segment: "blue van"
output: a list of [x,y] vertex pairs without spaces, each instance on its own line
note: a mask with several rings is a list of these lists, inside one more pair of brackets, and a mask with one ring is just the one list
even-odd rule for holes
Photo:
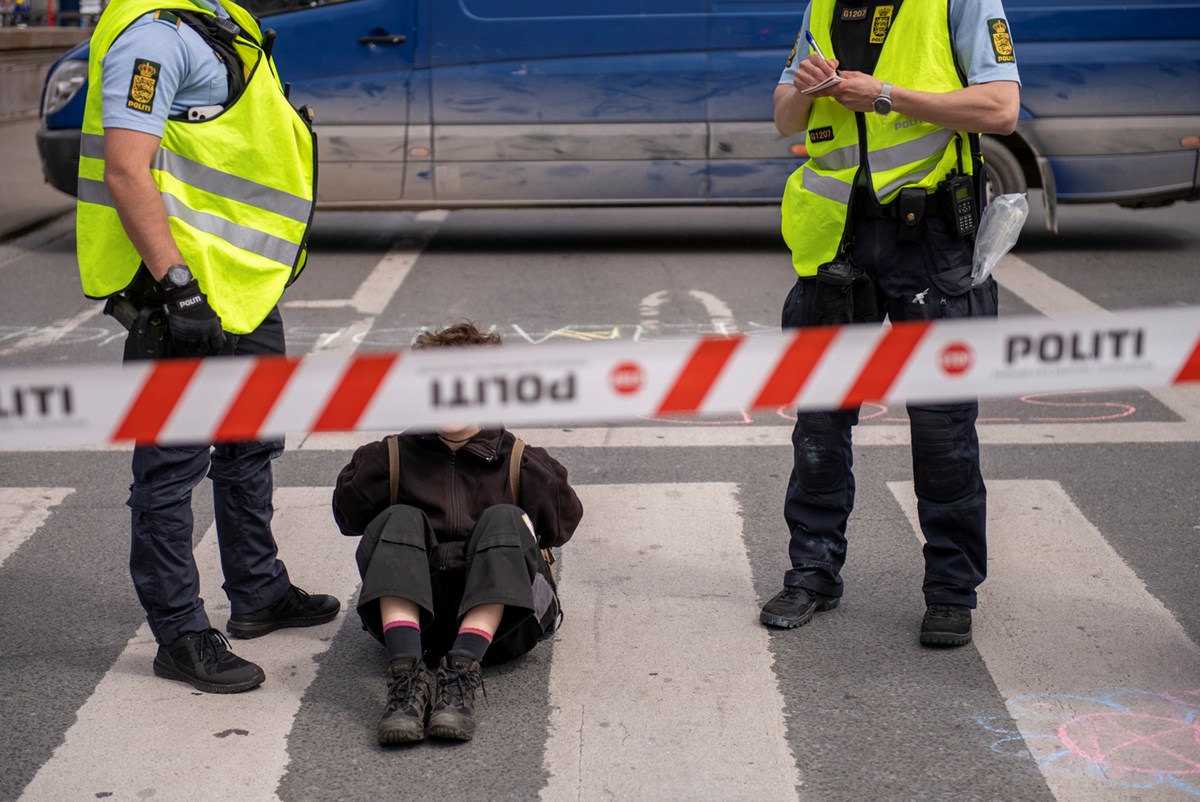
[[[504,206],[680,204],[776,204],[788,176],[805,157],[804,136],[782,139],[773,127],[771,95],[801,21],[804,0],[253,0],[243,3],[279,33],[274,54],[295,103],[314,106],[320,143],[319,203],[326,209],[405,209]],[[983,139],[991,189],[995,194],[1043,188],[1052,228],[1055,204],[1110,202],[1139,207],[1200,198],[1200,0],[1009,0],[1006,4],[1024,84],[1021,119],[1013,136]],[[47,76],[38,144],[48,182],[73,195],[88,52],[85,43],[64,55]]]

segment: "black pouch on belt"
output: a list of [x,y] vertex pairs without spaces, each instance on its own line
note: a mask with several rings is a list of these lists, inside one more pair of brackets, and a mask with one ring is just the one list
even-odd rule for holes
[[113,295],[106,301],[104,313],[113,317],[129,331],[124,347],[124,362],[172,357],[171,340],[165,313],[161,305],[142,299],[140,304],[122,295]]
[[926,208],[927,193],[921,187],[910,187],[901,190],[896,201],[897,207],[897,237],[899,242],[914,243],[919,242],[922,223]]
[[853,291],[855,282],[866,278],[862,268],[845,260],[836,260],[818,266],[814,289],[815,293],[812,312],[814,325],[840,325],[854,322],[854,301]]

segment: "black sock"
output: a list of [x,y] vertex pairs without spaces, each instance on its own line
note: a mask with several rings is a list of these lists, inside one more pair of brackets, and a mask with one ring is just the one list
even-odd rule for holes
[[406,621],[389,622],[384,627],[384,642],[388,652],[390,661],[402,658],[419,659],[423,652],[419,625],[414,622]]
[[470,654],[476,662],[480,662],[491,642],[491,636],[480,630],[468,628],[460,629],[450,651]]

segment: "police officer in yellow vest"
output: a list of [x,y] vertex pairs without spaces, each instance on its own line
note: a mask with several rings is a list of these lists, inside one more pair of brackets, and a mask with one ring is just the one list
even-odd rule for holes
[[[269,53],[274,33],[265,36],[249,12],[227,0],[146,0],[112,0],[92,36],[79,175],[77,237],[82,286],[87,297],[109,299],[106,309],[129,327],[125,359],[284,354],[284,330],[276,302],[304,265],[315,191],[314,146],[310,117],[289,105]],[[260,667],[235,655],[205,613],[192,547],[191,491],[207,474],[213,483],[215,522],[231,615],[226,630],[235,637],[254,638],[282,627],[309,626],[331,621],[341,608],[337,598],[309,594],[292,585],[272,535],[272,460],[282,452],[282,441],[135,447],[129,505],[132,511],[131,575],[159,647],[153,666],[154,673],[214,693],[241,692],[258,686],[266,678]]]
[[[971,287],[973,233],[983,199],[979,133],[1011,134],[1019,113],[1019,81],[1011,37],[1000,0],[812,0],[796,45],[774,95],[776,127],[785,137],[807,130],[809,160],[787,181],[782,209],[782,229],[798,279],[786,299],[782,314],[783,327],[875,322],[996,316],[998,291],[993,279]],[[977,402],[909,405],[913,472],[924,545],[926,609],[919,642],[933,647],[969,644],[976,589],[986,574],[986,499],[976,431]],[[842,597],[847,521],[855,498],[850,435],[859,411],[799,412],[793,435],[794,463],[785,498],[790,564],[782,590],[762,608],[760,619],[766,626],[788,628],[807,624],[816,612],[834,609]]]

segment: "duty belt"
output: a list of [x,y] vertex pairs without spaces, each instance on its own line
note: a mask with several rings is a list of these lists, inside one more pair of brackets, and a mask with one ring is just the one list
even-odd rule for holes
[[[853,214],[855,219],[896,219],[900,217],[900,203],[896,200],[884,205],[879,204],[871,197],[865,194],[859,196],[855,201],[853,207]],[[927,193],[926,204],[936,212],[938,207],[930,205],[935,202],[934,193]]]

